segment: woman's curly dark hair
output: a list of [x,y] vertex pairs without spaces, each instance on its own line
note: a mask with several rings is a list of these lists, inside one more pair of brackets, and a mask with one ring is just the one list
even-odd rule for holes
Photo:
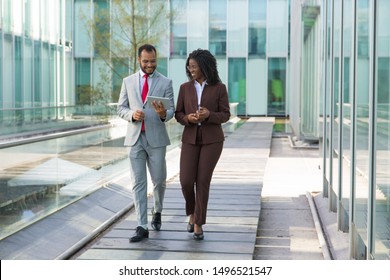
[[189,80],[192,80],[192,76],[190,72],[187,68],[188,65],[189,67],[189,60],[192,59],[196,61],[203,75],[207,81],[208,85],[214,85],[221,82],[218,72],[217,67],[217,63],[215,58],[208,50],[198,49],[190,53],[187,59],[186,64],[186,73]]

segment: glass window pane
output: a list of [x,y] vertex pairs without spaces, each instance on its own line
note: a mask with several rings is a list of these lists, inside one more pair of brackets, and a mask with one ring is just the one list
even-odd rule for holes
[[3,0],[3,15],[2,13],[3,19],[3,28],[4,32],[11,32],[11,19],[12,15],[11,10],[11,1],[13,0]]
[[266,47],[266,22],[267,0],[249,0],[249,5],[248,12],[249,10],[248,25],[249,23],[248,30],[248,54],[250,57],[253,56],[265,57]]
[[227,0],[214,0],[209,2],[209,48],[210,52],[217,56],[226,56],[226,45],[227,13]]
[[39,41],[34,41],[33,45],[34,47],[34,53],[33,76],[33,108],[34,106],[33,114],[34,122],[38,123],[41,122],[42,118],[42,108],[41,110],[42,102],[42,79],[41,81],[42,75],[42,53],[41,42]]
[[23,76],[22,73],[22,42],[21,37],[15,37],[15,107],[19,108],[23,106],[22,81]]
[[333,22],[333,68],[333,77],[332,94],[333,102],[331,106],[333,111],[332,120],[333,127],[332,136],[333,151],[331,151],[332,159],[332,176],[330,192],[330,211],[336,211],[337,209],[336,199],[338,195],[339,179],[339,133],[339,125],[341,121],[339,117],[340,103],[339,105],[340,95],[340,77],[341,57],[340,59],[341,51],[341,41],[340,43],[341,35],[341,0],[334,0],[333,17],[334,15]]
[[[325,165],[326,172],[325,176],[327,180],[326,179],[326,183],[330,183],[331,177],[331,164],[330,160],[331,150],[331,127],[330,123],[331,111],[332,103],[331,105],[332,85],[332,59],[331,55],[332,33],[332,5],[331,1],[327,1],[327,11],[326,27],[327,31],[326,46],[327,53],[326,54],[326,70],[327,68],[326,77],[326,90],[325,94],[326,98],[326,114],[324,117],[324,122],[326,125],[326,136],[325,143],[324,147],[325,151],[324,153],[326,158]],[[327,184],[323,188],[324,196],[329,198],[328,188]]]
[[285,116],[286,112],[285,113],[286,89],[286,58],[269,58],[268,63],[268,114],[278,116],[278,115]]
[[168,74],[168,59],[166,58],[160,58],[162,57],[158,58],[157,71],[165,76],[169,75]]
[[22,1],[24,0],[12,0],[12,29],[14,34],[17,35],[21,35],[23,31],[23,27],[22,26],[23,22],[22,17],[23,13],[22,12]]
[[390,228],[389,224],[390,218],[390,105],[390,35],[390,30],[388,27],[388,12],[390,8],[390,2],[386,0],[377,0],[377,48],[376,53],[377,67],[376,71],[377,75],[376,96],[377,96],[376,117],[376,181],[375,206],[375,219],[374,223],[375,227],[374,236],[375,248],[373,253],[376,259],[389,259],[390,253]]
[[41,87],[42,95],[42,106],[45,107],[49,106],[51,97],[50,92],[50,83],[53,82],[49,79],[50,75],[50,71],[49,66],[50,66],[49,61],[49,55],[50,57],[49,50],[49,44],[45,42],[42,45],[42,56],[41,60],[42,66],[42,78],[43,76],[42,83],[42,89]]
[[24,65],[24,76],[23,74],[24,82],[24,106],[29,108],[33,107],[32,101],[33,91],[33,55],[32,40],[27,38],[25,39],[24,52],[24,57],[23,61]]
[[[56,101],[58,101],[57,106],[64,106],[65,104],[64,98],[65,92],[64,87],[65,89],[65,85],[64,76],[65,76],[64,69],[64,54],[63,47],[59,47],[58,49],[59,65],[58,70],[59,68],[59,82],[58,80],[59,86],[59,95],[58,93],[59,99]],[[59,113],[62,115],[63,112]],[[77,88],[76,91],[77,93]]]
[[246,115],[246,58],[229,58],[228,72],[228,82],[229,80],[228,86],[229,102],[239,102],[238,106],[237,115]]
[[[369,174],[369,132],[370,128],[369,115],[369,65],[370,61],[368,48],[369,42],[369,31],[370,27],[369,14],[369,0],[359,0],[357,3],[357,43],[356,66],[356,99],[355,103],[356,113],[356,164],[355,187],[355,210],[353,222],[360,239],[367,243],[367,218],[369,186],[368,180]],[[354,258],[361,258],[358,253]]]
[[[110,16],[108,8],[108,2],[104,0],[94,0],[94,4],[95,10],[94,8],[95,23],[93,33],[93,40],[95,48],[94,49],[95,55],[99,55],[103,57],[109,57],[110,26],[111,24],[110,20]],[[96,23],[96,16],[100,20]]]
[[112,98],[115,102],[118,100],[120,91],[121,89],[123,78],[124,78],[129,75],[129,59],[127,58],[120,58],[116,59],[113,59],[113,67],[115,70],[112,74],[112,81],[113,85],[112,90],[113,88],[113,94]]
[[28,10],[26,10],[26,13],[30,13],[29,17],[30,19],[30,36],[35,39],[39,39],[40,37],[40,23],[41,17],[40,4],[40,0],[30,0],[31,4]]
[[90,73],[91,69],[90,60],[89,58],[79,58],[75,60],[75,71],[76,75],[75,79],[76,93],[76,104],[79,105],[90,104],[90,87],[91,77]]
[[[3,9],[2,4],[0,4],[0,31],[1,30],[3,29],[3,12],[2,14]],[[0,39],[1,41],[1,37],[0,35]],[[3,2],[0,2],[1,3]]]
[[[44,4],[47,5],[46,16],[47,20],[48,21],[43,23],[45,27],[47,33],[46,35],[50,43],[55,43],[60,39],[59,32],[59,28],[61,17],[59,16],[61,9],[60,11],[59,4],[59,0],[45,0],[48,2]],[[66,5],[67,5],[71,4],[71,1],[66,1]],[[70,12],[66,20],[71,19]],[[56,11],[58,12],[53,12]]]
[[[170,48],[170,55],[178,57],[186,57],[187,53],[187,21],[186,17],[187,9],[187,1],[179,0],[172,0],[171,5],[172,10],[174,19],[171,25],[171,36],[172,40]],[[197,21],[197,18],[190,18],[190,21]]]
[[3,97],[3,107],[6,108],[12,108],[13,106],[13,74],[14,70],[13,65],[14,67],[13,58],[13,43],[12,36],[7,34],[4,34],[3,51],[4,56],[3,59],[3,64],[4,62],[3,69],[9,70],[3,72],[4,76],[3,77],[3,90],[4,94]]
[[288,0],[269,0],[268,3],[267,20],[268,28],[267,33],[268,37],[267,46],[268,55],[278,56],[282,56],[287,54],[288,48]]
[[91,49],[87,25],[87,21],[90,20],[90,15],[85,12],[89,10],[90,5],[89,0],[76,0],[75,3],[75,36],[74,53],[75,57],[89,57]]
[[204,49],[208,49],[208,37],[207,37],[209,25],[208,24],[208,16],[207,9],[204,8],[205,0],[189,0],[188,15],[188,48],[189,52],[199,48]]
[[[47,21],[42,21],[40,22],[41,26],[41,40],[46,41],[48,41],[49,35],[49,27],[51,23],[46,20]],[[49,19],[48,2],[48,0],[40,0],[41,2],[41,14],[42,18]]]
[[2,81],[3,75],[2,71],[3,67],[3,47],[2,32],[0,32],[0,65],[0,108],[2,108],[3,92],[3,83]]
[[[57,32],[57,37],[62,36],[61,31],[61,26],[60,21],[61,17],[65,17],[65,29],[64,34],[66,41],[72,41],[73,39],[73,33],[74,33],[72,25],[73,25],[73,20],[74,14],[72,10],[72,1],[65,1],[65,11],[63,10],[60,1],[57,5],[58,8],[56,10],[60,12],[58,13],[62,16],[60,17],[58,16],[56,23],[57,24],[58,24],[57,28],[53,31]],[[59,1],[61,0],[56,0]]]
[[[228,56],[233,57],[246,57],[247,53],[246,47],[247,45],[247,32],[246,34],[247,26],[247,21],[242,18],[247,18],[246,13],[247,15],[247,4],[246,6],[247,1],[241,0],[230,0],[228,7],[228,20],[229,24],[228,35]],[[237,16],[237,14],[243,15],[241,17]]]
[[247,115],[267,115],[267,66],[266,59],[258,59],[253,58],[248,60],[247,86],[247,92],[249,93],[247,96]]
[[351,98],[353,86],[352,84],[353,80],[352,78],[353,72],[353,60],[351,57],[353,50],[352,42],[353,38],[353,13],[352,0],[344,0],[343,15],[343,63],[344,61],[343,70],[343,96],[342,109],[343,113],[342,138],[343,162],[342,171],[342,184],[341,202],[343,209],[339,209],[339,211],[344,211],[339,215],[340,219],[340,230],[344,231],[348,231],[349,225],[349,221],[348,217],[349,213],[350,185],[351,182],[350,177],[351,172],[350,168],[351,150],[350,152],[351,126]]
[[51,97],[50,98],[50,102],[49,106],[55,106],[57,97],[56,90],[57,81],[56,80],[57,77],[56,72],[56,47],[52,45],[50,49],[50,56],[49,60],[50,66],[49,64],[50,72],[50,93]]
[[41,48],[41,42],[35,40],[34,45],[34,70],[33,75],[34,75],[33,79],[34,83],[34,107],[42,106],[41,105],[42,98],[41,93],[41,65],[42,61]]
[[65,83],[64,89],[66,89],[65,93],[64,93],[66,97],[66,106],[70,106],[75,104],[75,96],[72,94],[68,93],[72,91],[69,89],[74,89],[75,87],[72,76],[73,74],[73,68],[72,70],[73,62],[73,56],[71,52],[69,51],[65,51],[65,71],[64,75]]

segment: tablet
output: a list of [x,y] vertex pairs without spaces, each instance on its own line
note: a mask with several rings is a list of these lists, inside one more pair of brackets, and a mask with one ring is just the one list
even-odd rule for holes
[[153,107],[152,102],[155,101],[159,102],[161,101],[164,106],[165,109],[169,109],[170,107],[170,102],[169,98],[153,96],[147,96],[147,102],[152,109]]

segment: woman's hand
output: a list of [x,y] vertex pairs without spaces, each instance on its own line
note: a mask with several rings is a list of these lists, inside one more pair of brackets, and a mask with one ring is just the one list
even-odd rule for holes
[[192,114],[188,114],[188,122],[193,123],[199,123],[198,114],[196,113],[190,113]]
[[194,113],[188,115],[188,121],[191,123],[200,123],[202,122],[209,117],[210,113],[210,112],[207,108],[203,107],[200,107],[199,110]]
[[210,113],[210,112],[207,108],[203,107],[200,107],[198,111],[197,110],[198,119],[201,123],[202,122],[209,117]]

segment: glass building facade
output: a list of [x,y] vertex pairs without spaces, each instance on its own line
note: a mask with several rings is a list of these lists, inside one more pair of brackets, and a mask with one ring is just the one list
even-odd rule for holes
[[72,1],[56,1],[44,0],[40,1],[8,0],[2,0],[0,7],[1,18],[0,23],[0,52],[1,56],[0,73],[0,126],[2,135],[13,134],[29,131],[35,128],[40,124],[49,122],[64,118],[67,114],[66,110],[73,110],[74,100],[73,66],[72,43],[73,39],[72,16]]
[[322,116],[324,131],[323,137],[324,175],[324,192],[329,198],[329,209],[338,213],[338,229],[349,233],[351,242],[350,247],[350,257],[356,259],[390,259],[390,200],[389,196],[390,176],[390,112],[389,101],[390,97],[389,76],[390,33],[387,27],[389,20],[385,15],[390,9],[390,2],[385,0],[343,0],[334,1],[323,1],[323,72],[324,76],[323,93],[323,112]]
[[[337,213],[339,230],[350,233],[350,258],[355,259],[390,259],[390,204],[389,200],[390,174],[390,74],[390,35],[387,13],[390,9],[390,0],[142,0],[133,2],[159,8],[166,15],[159,23],[161,30],[149,30],[147,34],[159,50],[158,70],[173,80],[175,95],[181,83],[186,82],[185,64],[188,54],[198,48],[208,49],[216,56],[220,78],[228,86],[229,98],[238,115],[243,117],[260,116],[288,117],[295,136],[304,141],[319,141],[321,145],[322,167],[324,182],[323,195],[329,199],[329,210]],[[0,208],[1,222],[0,239],[92,192],[127,168],[126,156],[123,146],[124,124],[115,117],[115,105],[123,77],[133,72],[132,59],[135,55],[129,51],[119,51],[120,42],[126,44],[117,16],[122,12],[141,14],[145,6],[121,8],[121,0],[0,0]],[[169,129],[171,138],[176,139],[179,134],[175,122],[170,122]],[[102,39],[102,34],[107,34],[107,49],[98,48],[95,43]],[[107,21],[93,28],[88,23],[94,20],[96,14]],[[80,150],[88,156],[79,158]]]
[[[190,0],[155,1],[165,3],[165,7],[172,12],[168,20],[169,32],[161,33],[155,44],[159,51],[159,71],[172,78],[175,90],[187,79],[184,70],[185,61],[189,53],[198,48],[209,49],[217,59],[219,72],[223,82],[228,86],[230,102],[237,103],[238,114],[242,116],[260,115],[287,116],[288,74],[289,4],[289,0]],[[99,57],[91,54],[91,45],[85,25],[78,14],[85,13],[94,3],[109,10],[113,10],[118,1],[76,0],[74,4],[75,16],[75,34],[74,49],[76,68],[76,88],[92,86],[99,80]],[[121,78],[117,78],[117,82],[113,81],[113,97],[118,89],[115,85],[120,86]],[[268,15],[276,12],[282,16],[271,17],[267,24]],[[120,76],[128,75],[124,67]],[[115,80],[115,74],[110,78]],[[125,54],[122,59],[127,59]]]

